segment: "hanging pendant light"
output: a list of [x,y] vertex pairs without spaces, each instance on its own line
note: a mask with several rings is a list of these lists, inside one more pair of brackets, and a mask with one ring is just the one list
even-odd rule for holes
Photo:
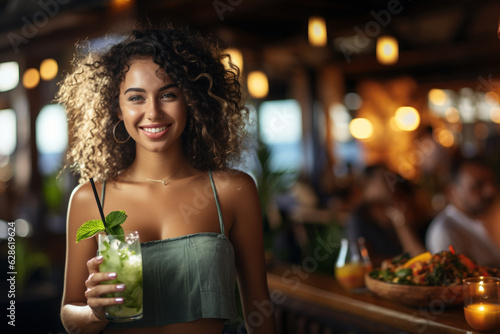
[[308,32],[309,42],[311,46],[319,47],[323,47],[327,45],[327,32],[325,19],[321,17],[310,17],[308,25]]
[[40,74],[37,68],[28,68],[24,73],[22,79],[23,86],[27,89],[31,89],[36,87],[39,84],[40,80]]
[[[240,70],[241,73],[243,70],[243,57],[242,53],[239,49],[235,48],[229,48],[225,50],[229,55],[230,55],[232,63],[237,66]],[[226,69],[230,69],[229,63],[229,59],[224,57],[223,61],[224,65],[225,65]]]
[[397,39],[391,36],[381,36],[377,39],[376,54],[378,62],[384,65],[389,65],[393,64],[397,62],[399,57],[399,50],[398,43]]
[[56,60],[49,58],[42,61],[39,70],[41,79],[46,81],[51,80],[57,76],[58,70],[58,64]]
[[255,98],[263,98],[267,96],[269,89],[269,85],[267,76],[264,72],[260,71],[253,71],[248,74],[247,84],[249,93]]

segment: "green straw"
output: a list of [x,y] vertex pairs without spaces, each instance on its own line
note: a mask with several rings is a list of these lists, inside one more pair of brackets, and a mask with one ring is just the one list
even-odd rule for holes
[[90,182],[92,186],[93,191],[96,201],[99,211],[103,224],[106,230],[107,230],[107,228],[104,213],[102,207],[100,203],[99,197],[96,189],[95,184],[92,177],[90,178]]

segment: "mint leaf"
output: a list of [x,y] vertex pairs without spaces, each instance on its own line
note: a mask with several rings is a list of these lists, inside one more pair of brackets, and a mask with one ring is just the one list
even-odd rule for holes
[[111,235],[115,235],[119,237],[116,237],[123,242],[124,242],[124,232],[123,228],[119,225],[117,225],[110,229],[107,229],[106,232]]
[[117,235],[119,240],[123,241],[124,243],[124,231],[122,227],[121,226],[125,221],[127,217],[127,216],[124,211],[111,211],[106,217],[106,233],[112,235]]
[[89,238],[101,232],[105,231],[105,228],[101,220],[91,220],[87,221],[81,225],[77,232],[76,243],[78,243],[82,240]]
[[120,225],[124,223],[127,217],[127,216],[124,211],[112,211],[105,217],[106,223],[106,227],[108,228],[112,228],[118,225]]
[[106,227],[101,220],[91,220],[87,221],[81,225],[77,232],[76,244],[82,240],[92,237],[97,234],[104,231],[110,235],[118,235],[123,237],[119,238],[124,242],[124,231],[121,226],[125,221],[127,217],[124,211],[112,211],[105,217]]

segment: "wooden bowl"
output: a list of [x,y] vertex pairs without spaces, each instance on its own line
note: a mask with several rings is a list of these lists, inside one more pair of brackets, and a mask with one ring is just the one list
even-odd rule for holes
[[428,286],[408,285],[388,283],[372,278],[367,273],[365,276],[365,283],[367,288],[376,295],[389,300],[405,304],[409,306],[418,307],[428,307],[434,309],[440,309],[444,307],[463,305],[462,285],[448,286]]

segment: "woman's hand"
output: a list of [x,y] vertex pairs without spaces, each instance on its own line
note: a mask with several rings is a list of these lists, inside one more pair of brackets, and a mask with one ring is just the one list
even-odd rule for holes
[[124,284],[99,284],[103,282],[116,279],[116,273],[101,273],[99,270],[99,266],[103,260],[103,256],[98,256],[89,260],[87,264],[89,275],[85,283],[87,289],[85,293],[85,296],[87,300],[87,304],[91,309],[96,318],[106,321],[105,317],[104,306],[110,305],[121,304],[123,303],[123,298],[106,298],[100,297],[104,294],[122,291],[125,289]]

